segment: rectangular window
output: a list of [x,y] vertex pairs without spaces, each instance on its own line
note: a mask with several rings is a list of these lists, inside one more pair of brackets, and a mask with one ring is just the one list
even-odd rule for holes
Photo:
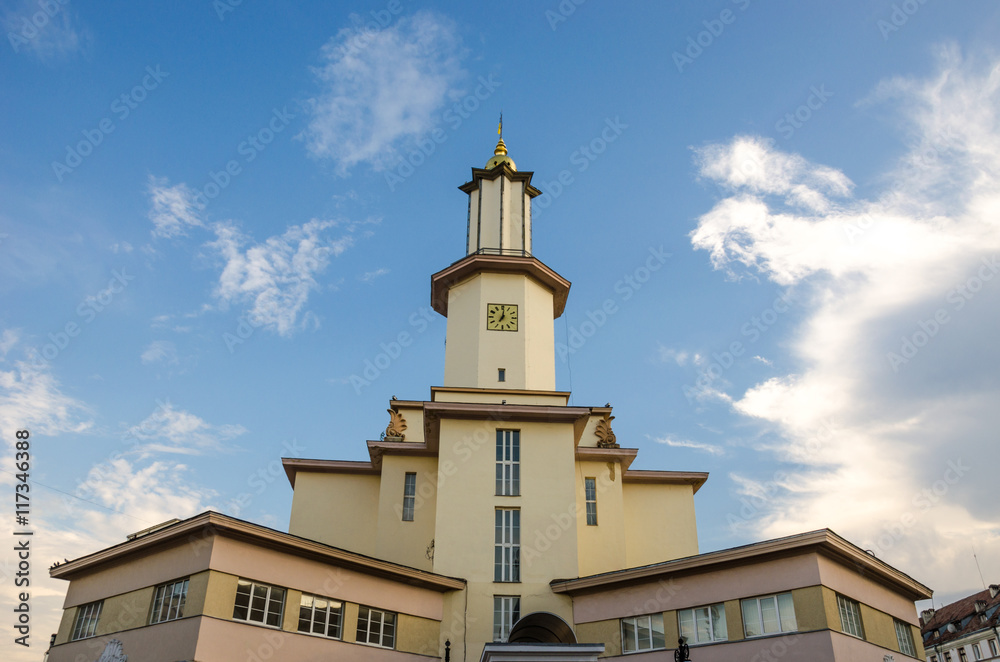
[[519,430],[496,430],[496,495],[511,496],[519,496]]
[[982,654],[981,649],[978,643],[972,645],[973,652],[975,660],[982,660]]
[[586,524],[592,526],[597,526],[597,507],[596,478],[585,478]]
[[512,627],[520,618],[520,598],[517,596],[494,596],[494,617],[493,640],[497,642],[506,642]]
[[662,613],[652,614],[621,619],[622,649],[624,653],[631,653],[665,648],[664,626]]
[[149,624],[153,624],[182,618],[188,589],[189,579],[185,579],[158,586],[155,591],[152,609]]
[[678,615],[679,632],[689,643],[708,643],[718,641],[724,641],[728,640],[724,603],[718,603],[713,605],[691,609],[679,610]]
[[996,639],[990,639],[988,642],[989,648],[992,656],[998,656],[998,647]]
[[505,369],[499,367],[498,372],[498,381],[501,382],[505,382]]
[[363,606],[359,606],[359,612],[356,642],[388,648],[393,648],[395,640],[396,614]]
[[797,630],[797,626],[791,592],[775,595],[741,600],[745,637],[751,637],[782,632],[791,632]]
[[916,653],[912,635],[912,631],[909,625],[897,619],[894,619],[895,629],[900,652],[909,656],[916,657]]
[[519,582],[520,550],[520,511],[516,509],[495,509],[495,582]]
[[103,600],[79,606],[78,608],[76,621],[71,640],[77,640],[95,636],[98,622],[103,604]]
[[843,632],[864,640],[864,634],[862,626],[860,610],[859,604],[855,601],[838,594],[837,597],[838,608]]
[[404,490],[402,516],[402,521],[413,521],[414,518],[416,473],[405,473],[404,484]]
[[968,657],[964,647],[959,647],[958,650],[959,654],[960,662],[968,662]]
[[263,584],[243,579],[239,579],[232,619],[280,628],[282,623],[283,607],[285,595],[285,588]]
[[309,633],[337,639],[341,639],[342,615],[342,603],[331,599],[311,595],[303,594],[300,601],[298,628],[299,632]]
[[952,658],[950,650],[949,652],[945,652],[945,662],[952,662]]

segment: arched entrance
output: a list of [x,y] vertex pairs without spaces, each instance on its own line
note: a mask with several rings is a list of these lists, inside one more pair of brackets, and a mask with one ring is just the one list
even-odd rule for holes
[[508,643],[541,643],[576,644],[577,640],[572,629],[563,619],[556,615],[548,612],[534,612],[523,617],[516,622],[512,628],[508,638]]

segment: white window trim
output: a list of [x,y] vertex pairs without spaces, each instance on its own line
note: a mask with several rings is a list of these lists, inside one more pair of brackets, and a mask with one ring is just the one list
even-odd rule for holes
[[[620,631],[622,646],[622,654],[629,655],[651,651],[666,649],[665,631],[662,611],[651,614],[639,615],[620,619]],[[640,619],[645,619],[645,626],[650,631],[649,648],[640,648],[639,635]],[[633,630],[635,637],[633,642],[635,646],[634,650],[626,651],[626,643],[625,626],[626,622],[631,622],[633,626]],[[655,645],[654,632],[654,620],[658,621],[660,633],[663,637],[664,641],[662,646]]]
[[71,642],[96,636],[97,625],[102,611],[103,604],[103,600],[85,604],[78,607],[74,628],[72,633]]
[[[235,615],[235,611],[237,606],[234,598],[234,614],[231,620],[254,624],[274,629],[282,629],[285,604],[288,593],[286,588],[263,583],[243,578],[238,581],[247,582],[250,586],[250,600],[247,606],[247,616],[245,619],[239,618]],[[260,621],[251,619],[254,593],[255,587],[262,587],[267,589],[267,595],[265,596],[264,613],[264,620]],[[278,625],[271,625],[267,623],[267,619],[272,601],[277,601],[278,599],[273,597],[274,588],[279,590],[283,593],[280,599],[280,609],[278,613]],[[239,584],[237,585],[237,595],[233,597],[238,599]]]
[[[723,615],[721,621],[726,622],[724,603],[715,603],[708,605],[704,605],[678,611],[678,632],[683,636],[681,632],[681,622],[682,614],[686,613],[690,613],[693,630],[693,637],[688,637],[687,642],[701,644],[728,641],[728,631],[726,631],[725,636],[716,639],[714,634],[716,624],[712,609],[713,607],[717,608]],[[707,640],[702,640],[698,639],[697,615],[695,612],[701,609],[708,609],[710,638]]]
[[[296,631],[301,634],[307,634],[328,639],[343,640],[343,602],[327,597],[303,593],[300,599],[299,612]],[[312,629],[316,621],[316,613],[325,614],[323,633],[316,633]],[[308,608],[310,614],[308,631],[301,630],[303,608]],[[331,618],[334,614],[336,616],[339,635],[333,636],[328,634]],[[317,599],[327,601],[328,605],[325,609],[318,609],[315,603]],[[307,598],[312,599],[312,604],[308,607],[303,606],[301,601]]]
[[[363,610],[367,610],[368,616],[364,621],[366,625],[365,630],[365,641],[355,641],[365,645],[387,649],[394,650],[397,636],[398,620],[398,614],[390,611],[377,609],[362,605],[359,606],[358,627],[360,629],[362,622],[361,614]],[[386,638],[385,631],[386,615],[392,615],[393,626],[392,641],[388,646],[382,643]],[[375,620],[371,617],[376,614],[380,617],[378,618],[379,628],[379,642],[369,642],[372,633],[371,626]]]
[[[497,429],[496,449],[501,458],[496,461],[496,471],[499,476],[496,480],[497,485],[496,496],[520,496],[520,455],[519,430]],[[516,453],[517,459],[513,459]]]
[[[597,495],[596,478],[592,477],[585,477],[585,504],[586,524],[589,526],[598,526]],[[589,489],[592,484],[593,489]]]
[[[783,623],[781,618],[779,597],[786,595],[791,598],[792,594],[788,592],[741,599],[740,603],[741,611],[741,627],[743,627],[745,637],[749,639],[777,634],[797,631],[797,617],[794,612],[794,601],[792,605],[794,624]],[[773,599],[778,621],[778,632],[764,632],[763,611],[761,608],[761,601]],[[746,631],[746,616],[744,602],[755,601],[757,608],[757,625],[760,627],[761,633],[756,635],[749,635]]]
[[908,624],[898,619],[893,619],[900,652],[911,657],[916,657],[916,653],[915,642],[913,641],[912,630]]
[[857,601],[837,593],[837,601],[841,624],[843,633],[864,640],[864,629],[861,614],[860,605]]
[[[495,512],[495,542],[494,565],[494,582],[520,582],[520,509],[511,509],[497,508]],[[500,554],[499,578],[496,560],[497,550]],[[498,519],[501,526],[496,526]]]
[[416,472],[407,472],[404,476],[404,491],[402,511],[401,517],[403,521],[414,521],[415,509],[416,481]]
[[520,596],[516,596],[494,595],[494,619],[493,642],[506,642],[513,626],[520,617]]
[[[186,600],[189,584],[189,577],[164,584],[159,585],[155,588],[152,608],[149,621],[150,625],[177,620],[183,617],[183,610],[186,604]],[[157,618],[158,614],[163,613],[163,607],[164,599],[166,599],[166,618]],[[176,592],[175,586],[181,584],[179,596]],[[174,610],[174,617],[170,616],[171,610]],[[174,597],[178,598],[175,605]]]

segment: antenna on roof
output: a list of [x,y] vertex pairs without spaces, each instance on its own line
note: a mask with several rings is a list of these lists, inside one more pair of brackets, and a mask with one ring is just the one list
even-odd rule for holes
[[984,590],[987,588],[984,580],[975,550],[974,543],[972,545],[974,559],[979,573]]

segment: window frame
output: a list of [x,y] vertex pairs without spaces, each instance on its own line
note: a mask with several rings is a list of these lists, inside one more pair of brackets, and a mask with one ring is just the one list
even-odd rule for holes
[[416,483],[416,472],[406,472],[404,476],[404,487],[403,502],[401,514],[402,521],[410,522],[414,521],[415,509]]
[[[187,577],[155,586],[148,626],[180,619],[184,617],[183,611],[186,604],[186,599],[189,586],[189,577]],[[164,617],[163,613],[164,602],[166,605],[166,613]],[[176,587],[181,584],[179,596]],[[174,602],[175,596],[179,598],[175,606]],[[166,589],[170,589],[169,597]],[[170,616],[172,610],[174,610],[174,615]],[[163,617],[157,618],[158,614]]]
[[966,651],[964,646],[960,646],[956,649],[958,650],[960,662],[968,662],[968,655]]
[[[240,577],[238,581],[237,590],[234,601],[234,606],[232,620],[275,629],[282,629],[285,610],[285,604],[288,593],[286,588]],[[254,610],[253,602],[256,597],[256,588],[267,589],[264,597],[263,620],[258,620],[251,618]],[[248,594],[249,598],[245,607],[246,611],[246,616],[242,618],[237,616],[237,610],[241,608],[239,603],[240,589],[244,584],[250,587]],[[268,622],[269,617],[274,613],[270,607],[276,602],[280,605],[277,614],[277,625]],[[280,598],[274,597],[276,591],[280,591]]]
[[71,634],[70,641],[75,641],[90,638],[97,636],[97,628],[103,607],[103,599],[78,606],[73,630]]
[[597,500],[596,477],[585,477],[585,502],[586,524],[589,526],[598,526]]
[[[395,650],[396,632],[398,625],[398,613],[375,608],[359,604],[358,617],[358,622],[356,634],[356,643],[386,649]],[[378,636],[379,642],[370,641],[372,634],[373,614],[380,614]],[[390,626],[392,631],[389,635],[390,641],[388,645],[384,643],[386,636],[386,626],[387,620],[391,620]],[[367,612],[367,616],[362,620],[362,612]],[[364,632],[362,628],[363,621],[366,626]],[[389,615],[392,619],[386,619]],[[364,639],[360,636],[364,633]]]
[[506,643],[513,625],[520,619],[520,596],[502,595],[494,595],[494,611],[493,634],[493,641],[496,642]]
[[[663,615],[662,611],[654,613],[620,618],[620,625],[621,647],[622,654],[633,654],[666,649],[666,644]],[[640,619],[645,619],[645,628],[649,635],[648,639],[649,647],[641,647],[643,642],[639,642],[639,636],[642,630]],[[634,648],[630,649],[626,646],[626,623],[631,623],[631,630],[634,636],[631,640]],[[657,631],[654,626],[658,623],[659,627],[659,641],[661,645],[657,645]]]
[[841,631],[844,633],[865,641],[865,632],[862,620],[860,606],[859,602],[848,597],[838,593],[837,596],[837,602],[841,625]]
[[495,508],[494,583],[520,583],[520,509],[516,508]]
[[[686,637],[686,642],[699,644],[723,642],[728,641],[727,620],[725,610],[725,603],[716,603],[685,609],[677,611],[679,635]],[[699,637],[698,614],[699,610],[707,610],[709,638],[704,640]],[[682,621],[684,614],[690,614],[691,632],[686,634]],[[724,635],[718,639],[715,635],[716,627],[720,622]],[[721,614],[721,619],[716,619],[713,615],[713,608]]]
[[[794,607],[794,602],[791,592],[779,593],[740,599],[741,617],[744,634],[747,639],[770,635],[798,631],[797,622]],[[778,629],[772,632],[767,632],[764,616],[764,611],[761,606],[765,600],[773,600],[774,612],[777,619]],[[760,627],[760,632],[756,634],[750,634],[747,630],[747,603],[754,603],[756,611],[756,625]],[[780,598],[787,596],[791,606],[791,623],[782,623]]]
[[974,659],[978,661],[983,659],[982,654],[982,650],[978,642],[972,644],[973,654]]
[[[296,632],[330,639],[343,640],[344,605],[342,601],[327,597],[303,592],[300,597],[299,612]],[[321,613],[326,615],[322,623],[323,628],[321,632],[315,632],[317,622],[316,616]],[[335,627],[337,634],[332,636],[329,631],[335,625],[331,623],[331,618],[336,615],[336,622]],[[316,601],[326,601],[327,605],[324,609],[316,606]],[[302,630],[304,620],[308,620],[308,629]],[[303,610],[308,610],[308,619],[304,618]],[[309,605],[304,604],[307,599],[311,601]]]
[[520,430],[497,428],[496,433],[496,447],[495,490],[496,496],[520,496]]
[[987,642],[989,650],[990,650],[991,656],[995,656],[1000,655],[1000,652],[998,652],[998,645],[996,639],[990,638]]
[[[916,651],[915,644],[909,624],[894,618],[894,625],[900,652],[912,657],[916,657]],[[905,633],[905,638],[900,635]]]

